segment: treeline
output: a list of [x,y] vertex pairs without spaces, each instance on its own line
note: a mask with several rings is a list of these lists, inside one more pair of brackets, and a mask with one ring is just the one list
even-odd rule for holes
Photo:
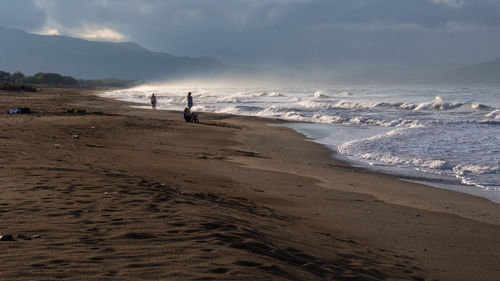
[[61,87],[89,88],[108,87],[129,87],[134,85],[137,83],[131,80],[109,79],[86,80],[82,79],[76,79],[70,76],[66,76],[56,73],[43,73],[41,72],[31,76],[26,76],[21,72],[17,71],[12,74],[8,72],[0,70],[0,83],[4,87],[18,87],[22,85]]

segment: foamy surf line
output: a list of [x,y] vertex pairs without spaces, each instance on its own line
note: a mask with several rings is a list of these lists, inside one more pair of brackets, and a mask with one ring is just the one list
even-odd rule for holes
[[[495,189],[481,187],[474,184],[468,184],[458,177],[448,174],[438,173],[423,169],[416,168],[408,165],[398,165],[394,163],[364,159],[355,157],[344,153],[340,153],[339,148],[353,142],[357,142],[356,137],[361,139],[377,132],[368,132],[364,129],[351,127],[351,128],[336,124],[332,125],[305,123],[286,123],[288,124],[277,125],[290,128],[301,134],[305,135],[307,138],[330,149],[331,153],[331,157],[348,162],[355,166],[361,167],[375,172],[389,175],[404,180],[422,184],[433,187],[467,194],[484,198],[496,203],[500,203],[500,192]],[[438,160],[434,161],[430,161],[422,164],[432,167],[443,165],[442,161]],[[342,134],[347,129],[357,131],[348,135]],[[326,129],[318,129],[318,127],[323,127],[328,126],[328,134],[325,134]],[[378,130],[378,132],[383,134],[383,130]],[[497,166],[496,172],[499,170]]]
[[308,128],[315,128],[308,137],[328,146],[340,156],[378,171],[383,166],[384,172],[409,179],[426,179],[430,182],[446,183],[449,189],[481,196],[496,202],[500,202],[500,149],[498,145],[500,141],[500,102],[497,98],[498,88],[468,88],[409,86],[404,88],[392,86],[341,86],[324,86],[320,87],[300,86],[283,86],[273,87],[217,86],[169,85],[146,85],[130,89],[107,92],[103,96],[149,105],[149,97],[153,92],[158,98],[158,109],[183,110],[186,104],[186,92],[192,92],[195,100],[194,111],[284,119],[290,121],[312,122]]

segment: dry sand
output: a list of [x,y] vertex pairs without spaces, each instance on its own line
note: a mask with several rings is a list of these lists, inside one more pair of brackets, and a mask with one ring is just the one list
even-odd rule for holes
[[[0,280],[374,280],[500,280],[500,205],[480,198],[410,183],[351,167],[346,163],[330,158],[327,150],[289,129],[267,125],[281,121],[215,114],[200,114],[201,124],[184,123],[181,113],[130,108],[126,103],[100,98],[85,90],[45,89],[38,93],[28,93],[21,97],[18,93],[0,92],[0,234],[11,234],[15,241],[0,241]],[[29,106],[35,114],[7,115],[6,109]],[[87,114],[69,114],[67,109],[85,109]]]

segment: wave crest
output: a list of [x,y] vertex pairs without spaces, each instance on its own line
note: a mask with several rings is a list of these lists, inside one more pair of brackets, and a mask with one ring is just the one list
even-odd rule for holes
[[486,118],[496,119],[500,119],[500,110],[498,109],[495,110],[485,115]]

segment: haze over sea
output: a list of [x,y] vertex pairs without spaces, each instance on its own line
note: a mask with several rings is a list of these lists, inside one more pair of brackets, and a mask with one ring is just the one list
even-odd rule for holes
[[184,110],[187,91],[192,91],[194,98],[194,111],[224,113],[275,118],[301,122],[286,125],[339,153],[337,156],[378,171],[389,173],[408,180],[423,182],[432,186],[473,194],[500,203],[500,85],[478,86],[427,85],[371,85],[265,86],[205,86],[201,83],[187,83],[183,85],[175,84],[151,84],[129,89],[106,92],[104,96],[123,100],[149,104],[149,97],[153,92],[159,97],[158,109]]

